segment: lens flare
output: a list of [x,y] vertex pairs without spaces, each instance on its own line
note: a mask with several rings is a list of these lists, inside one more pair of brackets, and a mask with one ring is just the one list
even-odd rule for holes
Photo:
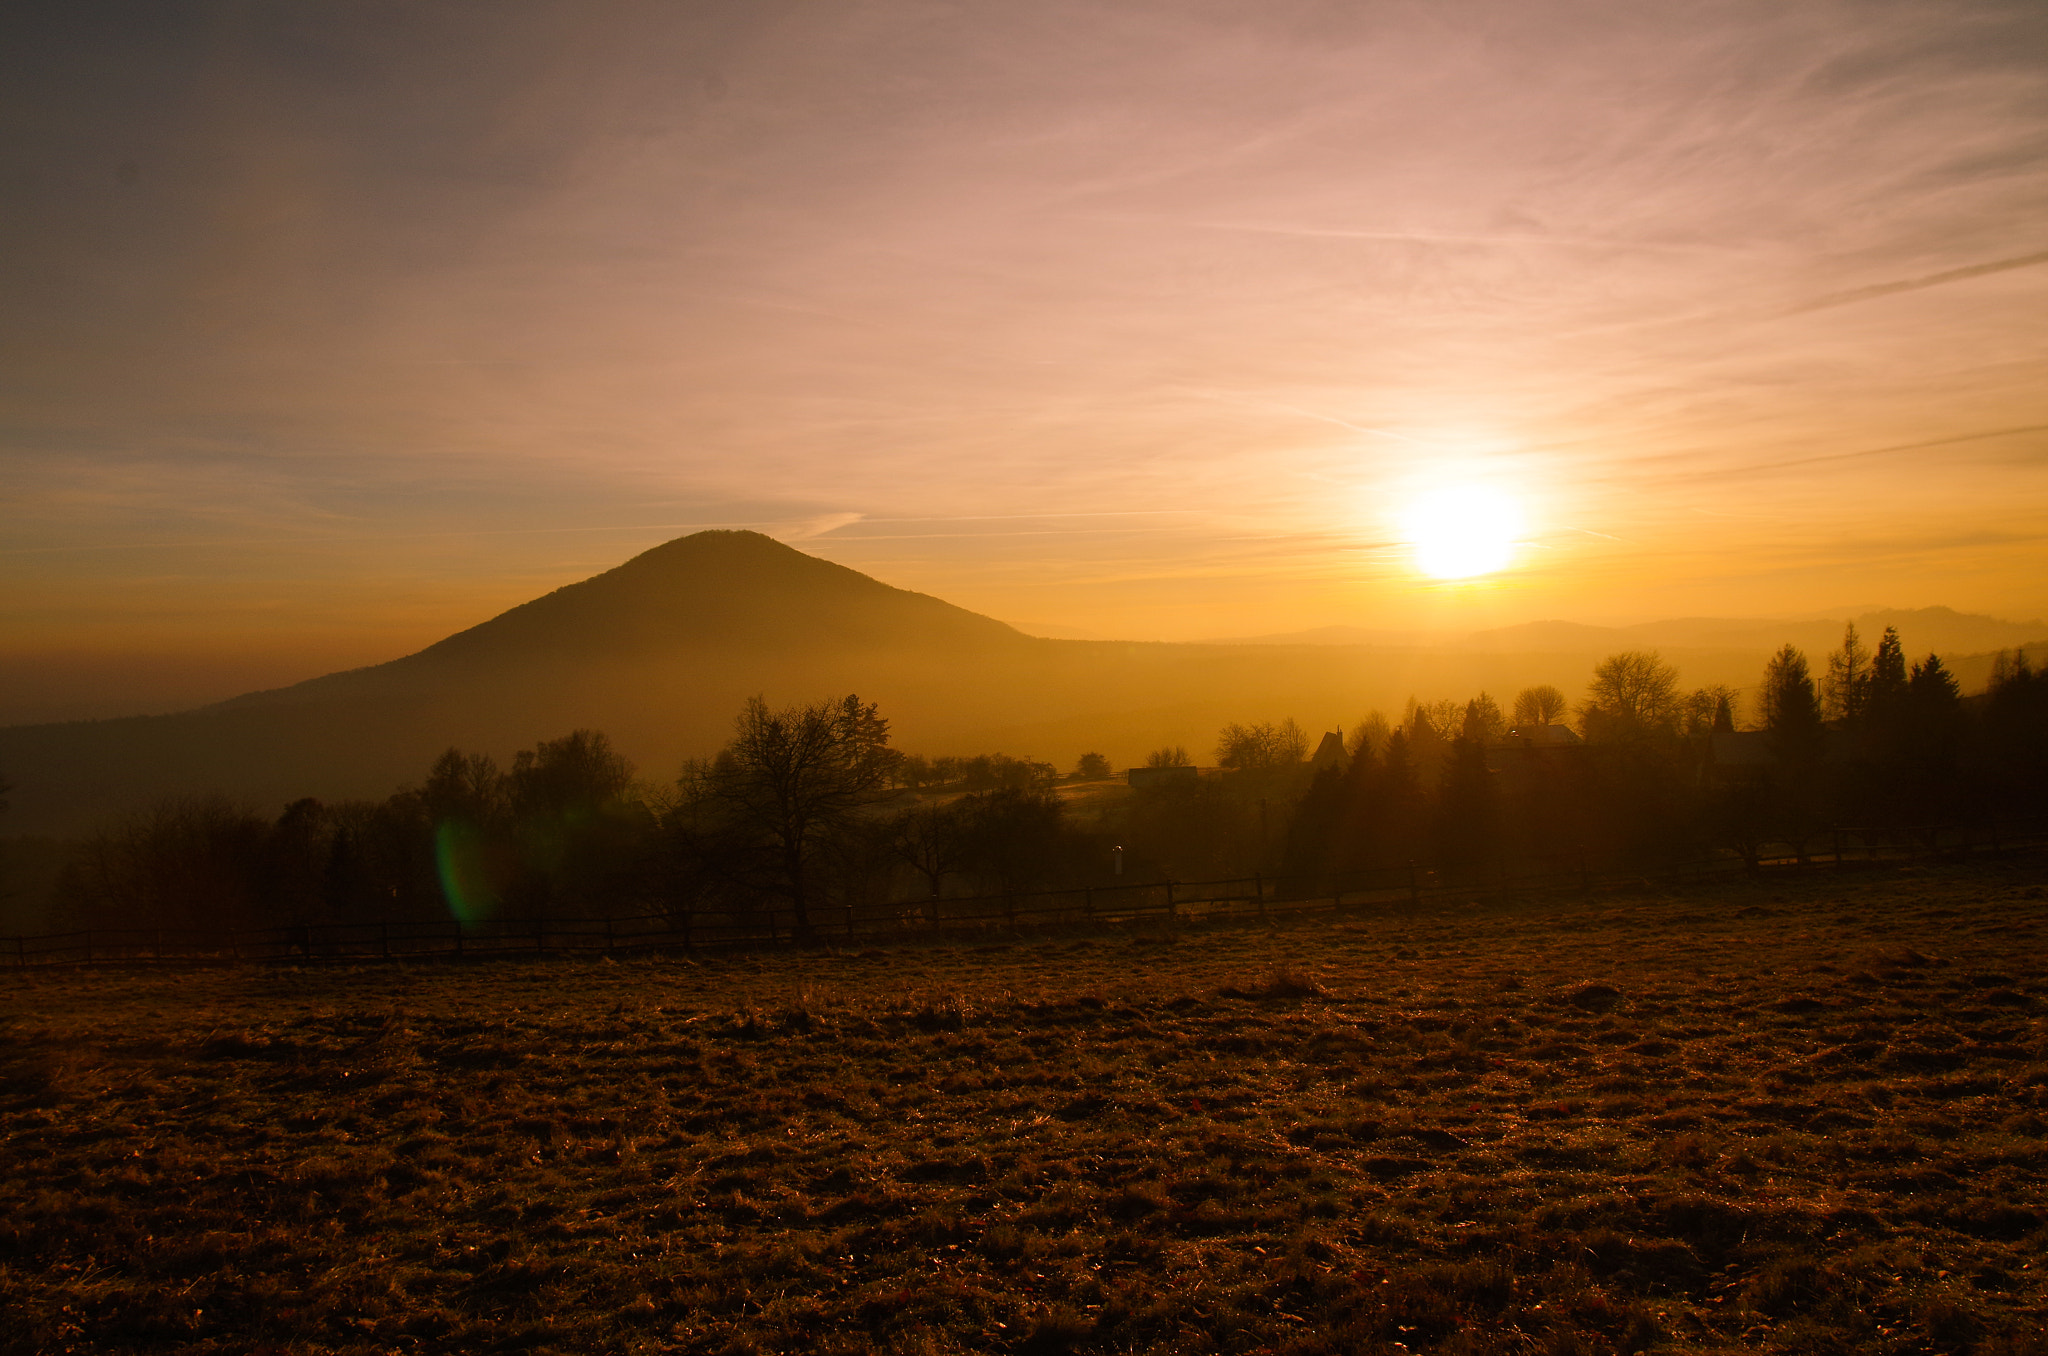
[[450,914],[462,924],[482,921],[494,915],[499,907],[498,893],[493,883],[486,842],[475,827],[461,820],[449,819],[436,826],[435,841],[438,873]]

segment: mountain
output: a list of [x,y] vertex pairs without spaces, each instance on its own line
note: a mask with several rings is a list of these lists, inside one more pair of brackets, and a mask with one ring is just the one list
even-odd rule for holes
[[[901,749],[929,754],[1003,752],[1069,764],[1083,751],[1099,751],[1126,767],[1161,745],[1180,744],[1204,757],[1225,722],[1296,718],[1313,731],[1344,727],[1376,708],[1398,719],[1405,701],[1491,692],[1505,705],[1522,686],[1548,682],[1576,697],[1597,658],[1623,648],[1660,647],[1689,684],[1753,685],[1769,652],[1790,639],[1816,659],[1839,640],[1840,623],[1683,621],[1620,629],[1547,622],[1432,644],[1353,643],[1171,644],[1040,638],[929,596],[900,589],[749,532],[712,531],[668,542],[596,577],[556,590],[406,657],[176,714],[0,728],[0,771],[14,784],[7,833],[73,835],[162,796],[220,790],[271,814],[295,798],[380,798],[423,774],[450,745],[500,758],[582,726],[603,729],[651,780],[672,777],[682,759],[716,751],[748,697],[780,705],[855,692],[879,703]],[[1931,609],[1897,616],[1910,652],[1986,651],[2048,636],[2043,629]]]
[[235,710],[448,686],[515,689],[532,683],[594,678],[682,660],[715,665],[730,655],[779,656],[800,662],[804,656],[836,652],[970,651],[1028,645],[1031,639],[1005,624],[925,595],[896,588],[750,531],[705,531],[660,545],[601,575],[561,588],[396,661],[232,699],[218,708]]
[[601,727],[643,762],[666,764],[717,747],[741,704],[755,694],[786,703],[970,665],[1013,664],[1044,642],[930,596],[899,589],[753,533],[714,531],[670,541],[594,578],[564,587],[402,658],[176,714],[0,729],[0,767],[16,785],[8,827],[13,832],[68,834],[127,806],[165,795],[219,789],[267,807],[309,794],[325,798],[380,797],[422,774],[441,749],[454,745],[499,755],[580,726]]

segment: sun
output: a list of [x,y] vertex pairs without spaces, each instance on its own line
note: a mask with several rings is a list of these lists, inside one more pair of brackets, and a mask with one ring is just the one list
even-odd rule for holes
[[1402,519],[1406,537],[1413,549],[1416,565],[1421,572],[1436,579],[1465,579],[1500,572],[1513,562],[1523,520],[1518,506],[1509,496],[1483,485],[1448,487],[1421,495],[1412,501]]

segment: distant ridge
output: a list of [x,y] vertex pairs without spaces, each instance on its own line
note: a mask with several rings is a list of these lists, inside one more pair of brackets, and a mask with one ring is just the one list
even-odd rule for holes
[[[1618,649],[1657,646],[1678,666],[1685,684],[1753,685],[1769,652],[1789,639],[1817,659],[1840,639],[1840,623],[1686,620],[1615,629],[1551,621],[1443,642],[1374,631],[1376,643],[1178,644],[1040,638],[930,596],[895,587],[749,531],[710,531],[664,543],[596,576],[552,591],[405,657],[171,715],[0,728],[0,770],[15,786],[4,833],[75,835],[161,796],[220,791],[273,815],[294,798],[380,798],[419,778],[450,745],[500,758],[578,727],[600,728],[655,781],[673,777],[681,759],[716,751],[748,697],[784,704],[853,692],[880,703],[902,748],[931,754],[999,751],[1067,764],[1090,749],[1128,767],[1162,744],[1206,751],[1225,722],[1295,717],[1315,729],[1347,725],[1375,707],[1397,716],[1407,698],[1467,697],[1483,689],[1505,702],[1525,684],[1553,683],[1575,698],[1598,657]],[[1897,619],[1911,654],[1952,654],[1966,690],[1983,684],[1993,650],[2048,637],[2047,629],[1925,608],[1858,618],[1872,642],[1886,619]]]
[[1873,609],[1850,618],[1758,619],[1689,617],[1620,626],[1599,626],[1556,619],[1477,631],[1460,637],[1337,625],[1212,643],[1248,645],[1355,645],[1412,648],[1425,647],[1508,653],[1551,651],[1579,653],[1630,648],[1668,647],[1687,650],[1772,649],[1789,642],[1815,656],[1839,645],[1845,623],[1852,620],[1867,643],[1873,643],[1887,626],[1896,626],[1912,652],[1973,653],[2048,641],[2048,623],[2008,621],[1936,606],[1918,609]]

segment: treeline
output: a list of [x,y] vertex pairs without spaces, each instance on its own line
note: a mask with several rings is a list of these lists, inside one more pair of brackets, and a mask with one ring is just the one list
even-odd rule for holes
[[1367,872],[1412,869],[1478,881],[1545,870],[1648,869],[1718,851],[1754,860],[1767,842],[1810,843],[1843,826],[1908,828],[2048,814],[2048,679],[2017,654],[2001,657],[1987,693],[1965,700],[1936,656],[1909,663],[1891,631],[1867,652],[1852,628],[1818,673],[1790,646],[1770,659],[1746,722],[1735,691],[1687,688],[1654,652],[1626,652],[1601,661],[1576,707],[1556,687],[1530,687],[1504,708],[1489,696],[1410,703],[1398,722],[1373,713],[1318,749],[1294,720],[1225,726],[1206,770],[1178,745],[1155,750],[1130,793],[1067,795],[1060,784],[1108,777],[1108,760],[1090,753],[1064,778],[1050,764],[1012,757],[923,758],[891,748],[887,719],[856,697],[779,710],[749,702],[724,750],[668,779],[644,780],[598,731],[580,730],[521,752],[504,768],[488,756],[450,749],[414,784],[381,801],[296,801],[273,818],[215,796],[164,802],[85,843],[58,883],[56,926],[250,927],[376,919],[587,917],[775,909],[802,933],[841,916],[926,899],[1162,879],[1203,880],[1263,873],[1309,892]]
[[[1055,789],[1060,775],[1047,764],[1000,755],[926,760],[890,748],[887,722],[873,705],[848,698],[776,711],[756,700],[739,715],[733,740],[713,759],[689,764],[673,782],[649,783],[597,731],[580,730],[518,754],[508,770],[486,755],[449,749],[420,782],[378,802],[295,801],[273,820],[217,796],[168,800],[88,842],[60,879],[54,906],[63,926],[253,927],[372,919],[584,917],[747,910],[774,905],[806,932],[825,911],[879,906],[910,892],[1023,891],[1112,871],[1096,842],[1071,822]],[[1089,754],[1075,775],[1107,775],[1107,760]]]
[[2000,656],[1988,692],[1966,701],[1937,655],[1909,664],[1896,632],[1889,629],[1871,652],[1851,627],[1817,678],[1804,654],[1788,644],[1769,660],[1756,693],[1752,720],[1738,729],[1739,694],[1722,687],[1685,690],[1675,669],[1651,651],[1625,652],[1600,662],[1571,725],[1555,688],[1530,689],[1516,698],[1512,723],[1502,732],[1489,699],[1412,707],[1397,729],[1369,719],[1354,732],[1348,766],[1321,770],[1296,804],[1278,869],[1311,880],[1414,861],[1453,879],[1544,869],[1646,869],[1724,850],[1753,863],[1768,844],[1803,851],[1845,829],[1894,831],[2036,819],[2048,813],[2048,675],[2031,670],[2022,651]]

